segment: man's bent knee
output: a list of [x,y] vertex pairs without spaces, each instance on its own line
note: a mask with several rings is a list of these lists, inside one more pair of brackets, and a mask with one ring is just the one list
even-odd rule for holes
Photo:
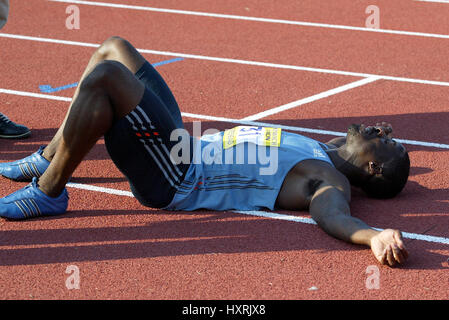
[[127,69],[118,61],[104,60],[97,64],[90,74],[88,74],[81,84],[81,89],[94,88],[105,88],[109,85],[114,81],[118,81],[123,73],[123,68]]
[[92,94],[100,96],[104,95],[107,96],[114,110],[114,113],[117,118],[120,118],[132,111],[142,98],[145,88],[144,84],[139,81],[123,64],[117,61],[106,60],[97,64],[91,73],[87,75],[81,84],[80,89],[80,93]]
[[120,52],[125,50],[131,44],[126,40],[118,36],[111,36],[111,37],[104,41],[98,49],[97,52],[101,57],[102,60],[107,60],[115,56],[121,55],[120,54]]

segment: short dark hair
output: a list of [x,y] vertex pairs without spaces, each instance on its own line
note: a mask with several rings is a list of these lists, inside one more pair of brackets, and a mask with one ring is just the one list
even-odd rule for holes
[[405,152],[405,154],[392,161],[384,166],[383,171],[381,175],[374,175],[369,178],[366,183],[361,186],[362,190],[366,192],[369,197],[383,199],[392,198],[399,194],[405,186],[408,179],[410,168],[410,161],[408,152]]

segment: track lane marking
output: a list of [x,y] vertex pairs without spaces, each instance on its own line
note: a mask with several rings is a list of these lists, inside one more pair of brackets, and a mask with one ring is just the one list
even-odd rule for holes
[[[266,126],[284,129],[285,130],[307,133],[335,136],[346,136],[346,132],[340,132],[300,127],[283,125],[271,123],[247,120],[242,120],[229,118],[183,112],[181,112],[181,116],[196,119],[214,121],[247,125],[254,126]],[[35,98],[39,98],[53,100],[68,102],[72,102],[72,98],[29,92],[5,89],[0,88],[0,93],[22,96]],[[425,147],[445,149],[449,149],[449,145],[440,143],[419,141],[416,140],[400,139],[395,138],[395,140],[403,144],[414,145]]]
[[449,0],[416,0],[414,1],[421,2],[427,2],[438,3],[449,4]]
[[198,16],[216,18],[238,20],[258,22],[292,25],[307,27],[316,27],[333,29],[355,31],[369,32],[389,34],[408,36],[427,37],[443,39],[449,39],[449,35],[418,32],[397,30],[385,29],[378,29],[352,26],[321,23],[288,20],[278,19],[262,18],[246,16],[212,13],[195,11],[171,9],[160,8],[112,3],[89,1],[63,0],[47,0],[53,2],[66,3],[104,7],[145,11],[174,14]]
[[30,92],[13,90],[0,88],[0,93],[14,95],[29,97],[45,99],[61,101],[67,102],[71,102],[72,98],[58,96],[45,94]]
[[[260,217],[293,222],[307,224],[318,225],[313,219],[305,217],[281,214],[275,212],[261,211],[251,211],[229,210],[229,212],[237,213],[247,215]],[[128,191],[120,190],[109,188],[99,187],[97,186],[68,182],[67,187],[78,189],[91,191],[129,197],[134,197],[132,193]],[[436,243],[445,244],[449,244],[449,238],[434,236],[405,232],[401,231],[404,238]],[[381,232],[384,229],[377,228],[373,228]]]
[[298,100],[293,102],[258,113],[241,119],[242,120],[258,120],[262,118],[282,112],[306,104],[325,98],[335,95],[339,93],[371,83],[381,79],[373,76],[352,82],[339,87],[335,88],[304,98]]
[[[384,80],[386,80],[431,85],[444,86],[449,86],[449,82],[445,81],[439,81],[419,79],[412,78],[391,76],[356,72],[319,68],[272,63],[247,60],[216,57],[200,55],[162,51],[143,49],[136,49],[142,53],[178,57],[192,59],[219,62],[232,63],[246,65],[292,70],[313,72],[349,76],[364,78],[377,77]],[[59,44],[87,47],[98,48],[101,44],[96,44],[76,41],[64,40],[38,37],[12,34],[0,33],[0,37],[21,40],[35,41],[39,42]]]

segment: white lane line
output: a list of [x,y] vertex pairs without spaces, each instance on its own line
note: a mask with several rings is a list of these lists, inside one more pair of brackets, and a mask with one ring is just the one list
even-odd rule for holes
[[261,18],[255,17],[212,13],[193,11],[160,8],[112,3],[89,1],[49,0],[47,1],[96,6],[136,10],[175,14],[199,16],[217,18],[238,20],[258,22],[292,25],[308,27],[316,27],[334,29],[355,31],[370,32],[408,36],[427,37],[445,39],[449,39],[449,35],[407,31],[383,29],[377,29],[362,27],[351,26],[320,23],[297,21],[278,19]]
[[0,33],[0,37],[8,38],[12,39],[21,40],[25,40],[42,42],[58,44],[77,46],[85,47],[89,47],[96,48],[100,46],[100,44],[96,44],[92,43],[82,42],[66,40],[47,38],[30,36],[14,34]]
[[[299,66],[262,62],[247,60],[224,58],[199,55],[162,51],[143,49],[137,49],[139,52],[144,53],[157,55],[170,56],[191,59],[238,64],[274,68],[322,73],[357,77],[366,78],[377,77],[380,79],[403,82],[442,86],[449,86],[449,82],[441,81],[427,80],[411,78],[383,75],[355,72],[337,70]],[[55,39],[21,35],[13,34],[0,33],[0,37],[21,40],[35,41],[39,42],[59,44],[96,48],[100,46],[99,44]]]
[[414,1],[421,2],[427,2],[440,3],[449,4],[449,0],[416,0]]
[[91,191],[98,192],[106,193],[115,195],[131,197],[135,197],[134,196],[131,191],[125,191],[116,189],[100,187],[96,186],[69,182],[65,185],[68,187],[85,190]]
[[[339,132],[327,130],[314,129],[294,126],[290,126],[271,123],[247,120],[242,120],[229,118],[183,112],[180,114],[184,117],[203,120],[215,121],[254,126],[266,126],[284,129],[285,130],[307,133],[334,136],[346,136],[346,132]],[[69,102],[73,100],[71,98],[42,94],[38,94],[30,92],[21,91],[5,89],[0,88],[0,93],[29,97]],[[431,142],[426,142],[414,140],[400,139],[394,139],[397,141],[404,144],[421,146],[425,147],[445,149],[449,149],[449,145]]]
[[[307,133],[324,135],[339,136],[344,137],[348,133],[344,132],[339,132],[327,130],[314,129],[294,126],[290,126],[271,123],[255,121],[245,120],[232,119],[228,118],[197,114],[182,112],[182,116],[196,119],[223,122],[254,126],[267,126],[292,131]],[[449,149],[449,145],[431,142],[426,142],[414,140],[403,139],[399,139],[395,138],[394,140],[403,144],[414,145],[433,148]]]
[[345,91],[371,83],[380,79],[379,77],[371,77],[362,79],[327,91],[305,98],[271,109],[249,116],[241,119],[243,120],[256,120],[288,110],[302,105],[322,99]]
[[[311,218],[281,214],[275,212],[259,211],[246,211],[232,210],[231,212],[248,215],[267,218],[294,222],[307,224],[311,224],[316,225],[316,222]],[[78,189],[91,191],[110,194],[130,197],[134,197],[132,193],[128,191],[114,189],[76,183],[68,183],[67,187]],[[443,244],[449,244],[449,238],[433,236],[418,234],[414,233],[402,232],[403,238],[413,239],[418,240]],[[374,228],[377,230],[381,231],[384,229]]]
[[41,94],[30,92],[21,91],[5,89],[0,88],[0,93],[23,96],[37,98],[41,98],[53,100],[64,101],[69,102],[73,99],[70,98],[45,94]]

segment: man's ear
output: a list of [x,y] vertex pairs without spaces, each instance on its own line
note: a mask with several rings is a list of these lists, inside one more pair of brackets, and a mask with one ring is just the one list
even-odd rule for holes
[[368,165],[368,171],[370,175],[382,174],[383,170],[383,164],[377,164],[376,162],[370,161]]

